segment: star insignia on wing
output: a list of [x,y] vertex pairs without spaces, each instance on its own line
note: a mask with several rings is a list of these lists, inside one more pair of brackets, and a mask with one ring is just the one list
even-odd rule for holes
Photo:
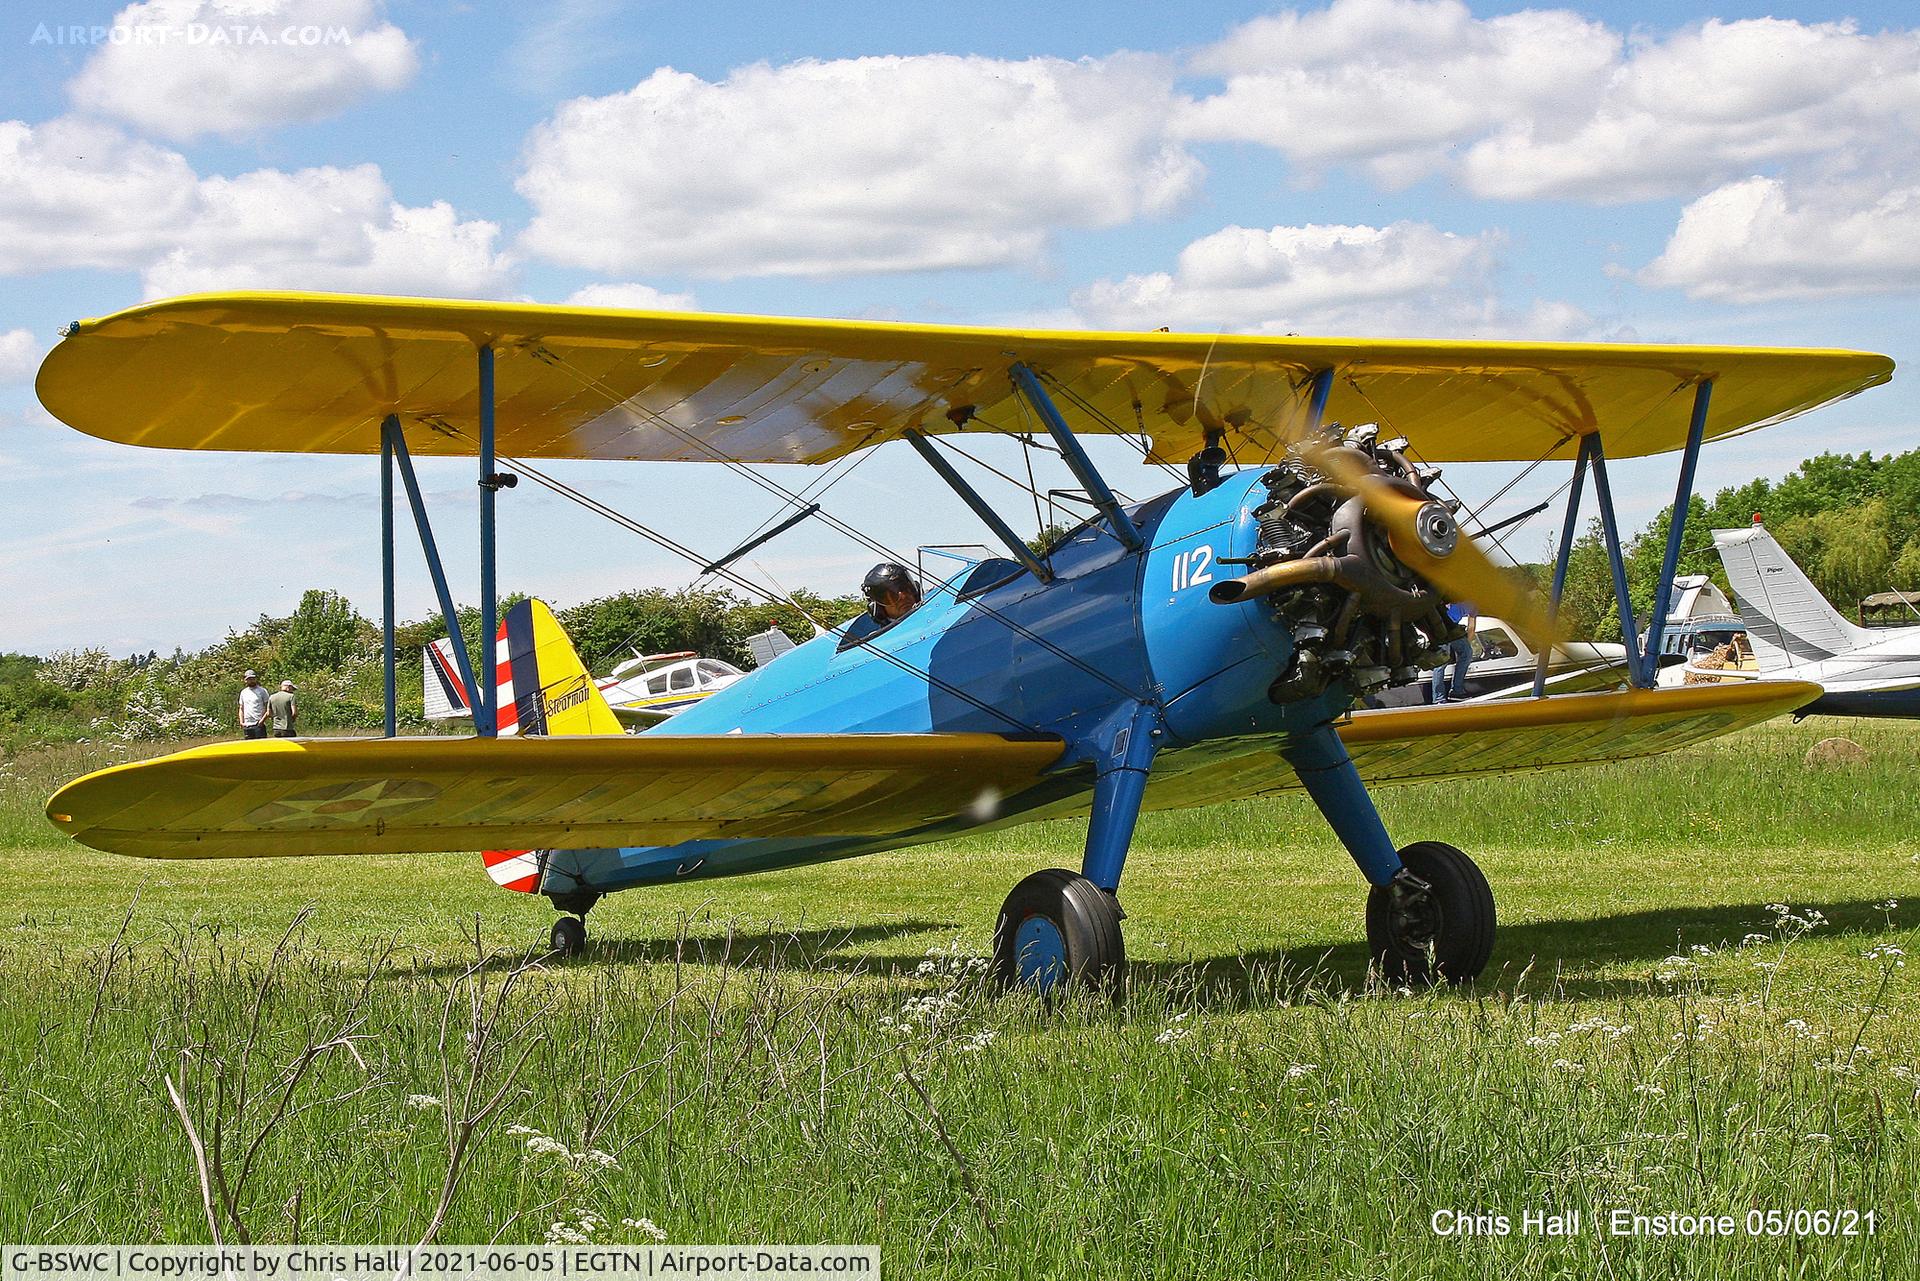
[[439,788],[422,780],[375,779],[354,781],[313,790],[264,804],[247,815],[250,820],[263,826],[311,828],[334,826],[370,827],[426,804],[439,795]]

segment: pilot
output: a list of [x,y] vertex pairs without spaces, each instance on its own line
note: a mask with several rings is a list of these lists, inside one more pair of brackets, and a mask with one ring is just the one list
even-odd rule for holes
[[862,584],[862,593],[869,603],[869,612],[875,623],[882,627],[888,626],[904,617],[921,603],[921,593],[908,566],[893,562],[882,562],[867,573]]

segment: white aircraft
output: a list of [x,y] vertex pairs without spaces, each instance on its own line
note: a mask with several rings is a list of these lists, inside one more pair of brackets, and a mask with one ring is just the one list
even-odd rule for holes
[[[728,662],[699,656],[694,650],[646,655],[635,649],[632,657],[616,665],[610,675],[594,680],[616,717],[630,727],[646,727],[661,722],[742,678],[743,671]],[[423,648],[424,715],[428,720],[447,720],[471,716],[448,638],[442,638]],[[747,639],[757,667],[765,665],[795,645],[779,628],[771,628]]]
[[1662,670],[1661,684],[1702,683],[1747,680],[1802,680],[1818,682],[1826,692],[1798,713],[1874,717],[1920,717],[1920,627],[1864,628],[1849,622],[1824,598],[1765,528],[1757,526],[1712,532],[1731,585],[1752,657],[1720,668],[1701,668],[1697,659]]
[[[1466,675],[1463,701],[1487,702],[1532,695],[1539,654],[1511,625],[1499,617],[1484,615],[1478,619],[1472,644],[1474,656]],[[1626,684],[1626,651],[1623,645],[1566,640],[1552,648],[1545,691],[1552,693],[1588,692],[1619,687]],[[1418,680],[1386,690],[1364,701],[1372,707],[1419,706],[1431,700],[1431,674],[1423,672]]]
[[616,716],[628,724],[651,724],[666,719],[740,679],[745,673],[723,660],[699,657],[694,650],[645,655],[636,650],[633,657],[615,665],[610,676],[595,681]]

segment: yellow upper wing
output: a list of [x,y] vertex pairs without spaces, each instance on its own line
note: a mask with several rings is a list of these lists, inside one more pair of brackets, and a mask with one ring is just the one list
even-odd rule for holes
[[511,846],[560,847],[670,843],[713,837],[906,834],[1032,784],[1062,753],[1061,740],[980,734],[647,736],[473,739],[440,738],[273,740],[219,744],[99,771],[65,785],[48,803],[49,818],[75,839],[101,850],[144,857],[213,858],[310,854],[424,852]]
[[399,414],[416,453],[472,454],[477,416],[475,350],[484,343],[496,350],[498,449],[504,456],[818,463],[914,429],[953,432],[949,411],[972,406],[987,425],[1018,427],[1007,371],[1024,361],[1058,386],[1076,430],[1147,432],[1158,458],[1182,461],[1200,447],[1209,428],[1225,429],[1242,464],[1270,457],[1305,423],[1311,376],[1326,368],[1337,372],[1327,413],[1337,422],[1381,422],[1432,461],[1533,460],[1597,430],[1615,458],[1658,453],[1683,444],[1695,383],[1714,377],[1709,439],[1767,425],[1888,380],[1893,366],[1887,357],[1850,351],[1063,332],[615,311],[538,305],[298,294],[216,294],[165,300],[75,325],[46,359],[36,384],[44,406],[64,422],[103,439],[165,448],[338,453],[377,453],[379,419]]

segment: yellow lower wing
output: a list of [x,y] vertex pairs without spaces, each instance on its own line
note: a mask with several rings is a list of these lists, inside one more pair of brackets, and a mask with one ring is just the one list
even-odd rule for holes
[[[649,735],[541,739],[273,740],[215,745],[101,771],[66,785],[48,803],[49,816],[62,830],[94,848],[143,857],[232,857],[677,843],[706,837],[907,836],[955,815],[994,821],[1000,800],[1032,786],[1063,754],[1062,740],[984,734],[691,736]],[[1363,774],[1375,784],[1554,768],[1655,754],[1718,736],[1804,705],[1820,694],[1816,684],[1770,681],[1356,713],[1340,730]],[[1154,769],[1147,807],[1173,809],[1286,791],[1299,785],[1272,740],[1238,738],[1168,753]],[[1084,814],[1089,793],[1078,794],[1019,814],[1015,822]]]
[[903,834],[975,808],[989,814],[999,798],[1032,784],[1063,752],[1062,740],[981,734],[648,736],[477,739],[273,740],[220,744],[100,771],[65,785],[48,803],[49,819],[79,842],[110,852],[156,858],[225,858],[280,855],[425,852],[513,845],[530,848],[673,843],[700,838]]
[[[1365,779],[1376,785],[1568,767],[1659,754],[1722,735],[1796,709],[1819,696],[1821,687],[1807,682],[1771,681],[1734,686],[1706,686],[1556,696],[1551,698],[1357,712],[1340,726],[1340,734]],[[1150,809],[1174,809],[1285,791],[1299,786],[1296,776],[1279,758],[1276,744],[1239,740],[1182,753],[1164,770],[1157,768],[1145,802]]]

